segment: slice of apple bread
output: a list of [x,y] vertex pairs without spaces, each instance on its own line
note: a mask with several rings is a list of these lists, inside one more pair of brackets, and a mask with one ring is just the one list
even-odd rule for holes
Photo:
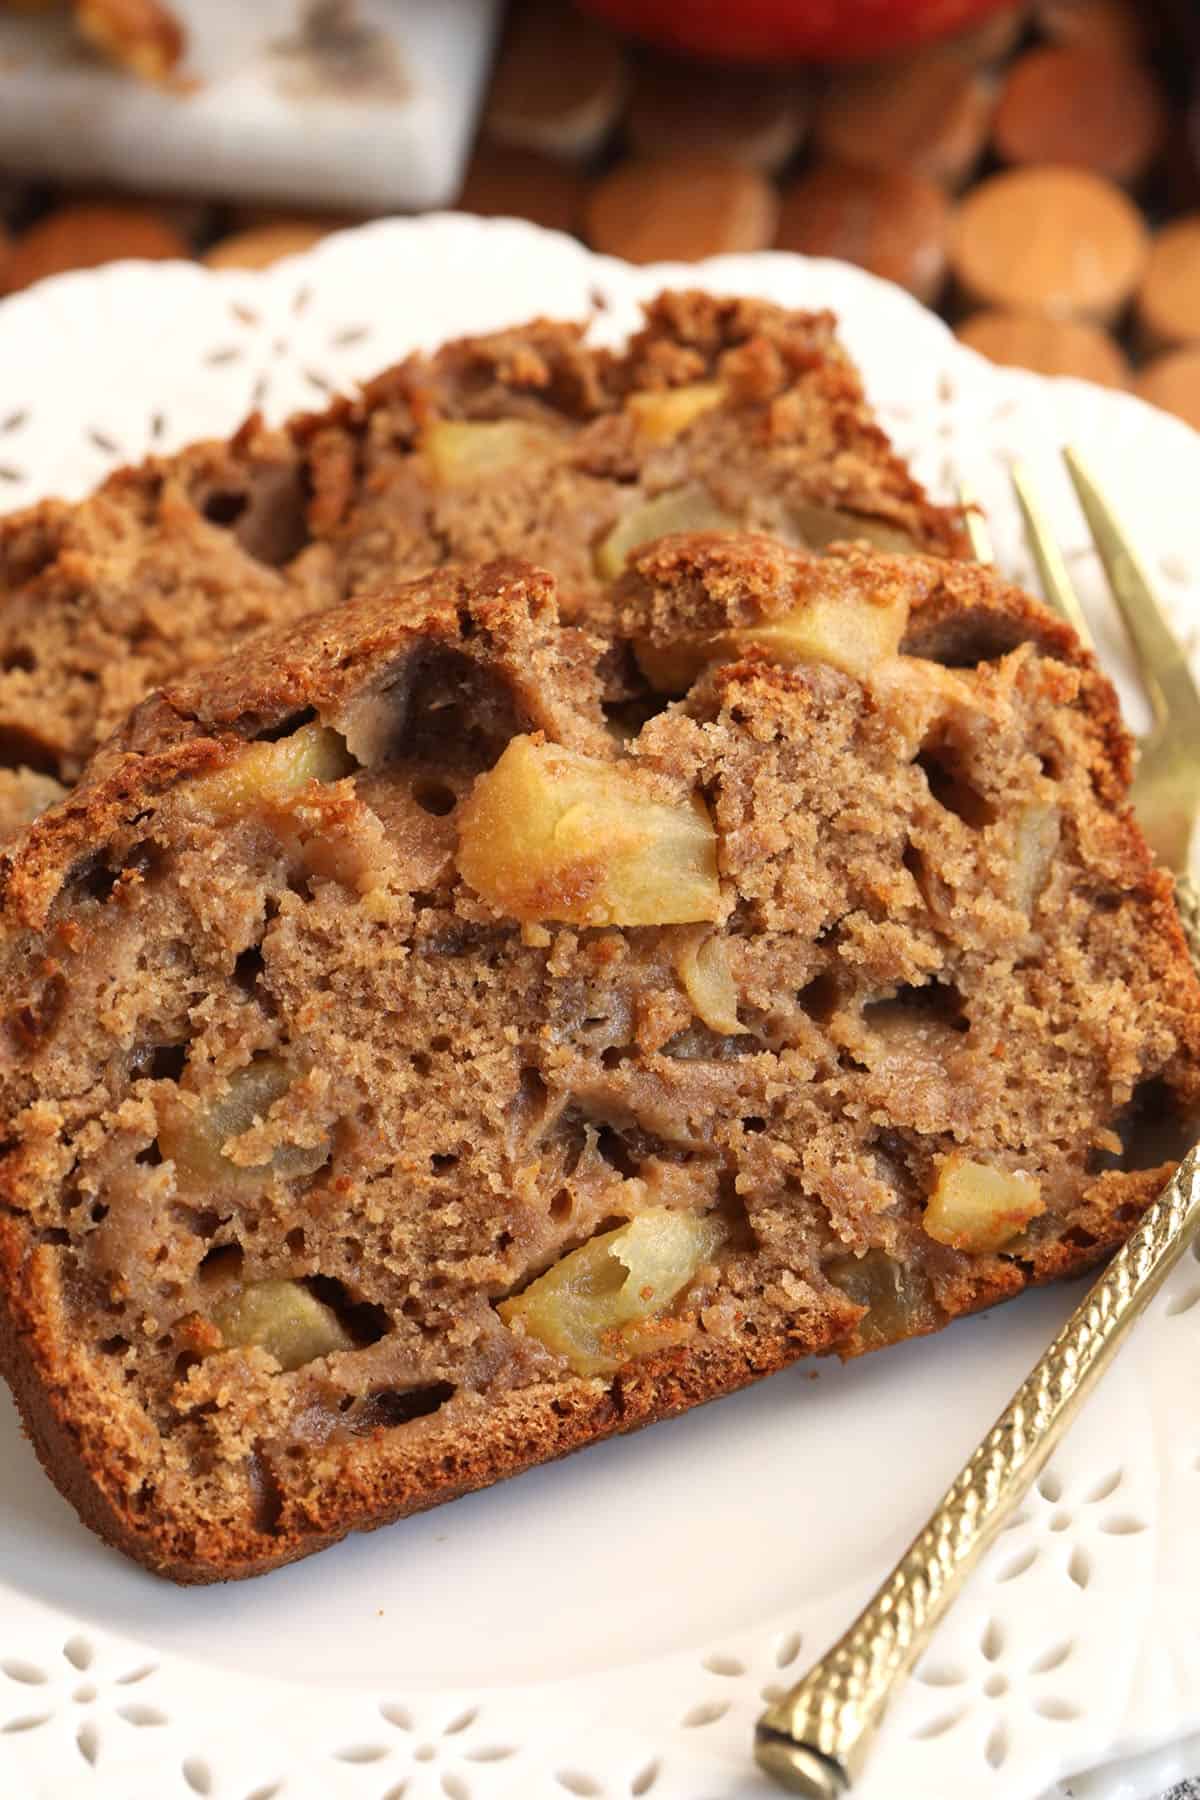
[[885,1345],[1094,1261],[1128,1232],[1165,1171],[1140,1166],[1138,1124],[1181,1122],[1200,1093],[1200,1000],[1171,900],[1124,803],[1130,756],[1110,689],[1064,627],[985,570],[852,550],[820,560],[765,539],[688,535],[640,551],[617,589],[614,642],[559,622],[553,577],[516,561],[437,573],[390,597],[353,600],[145,701],[63,802],[42,816],[2,862],[0,1332],[5,1367],[46,1468],[97,1531],[153,1568],[183,1582],[243,1576],[730,1390],[807,1353]]
[[51,500],[0,521],[0,770],[26,768],[72,783],[90,754],[148,691],[222,657],[255,633],[362,592],[383,590],[445,562],[517,554],[556,574],[564,611],[594,611],[632,548],[670,530],[723,527],[769,531],[814,547],[844,535],[947,556],[968,553],[959,511],[929,501],[878,425],[830,315],[687,291],[661,294],[647,309],[645,324],[619,352],[589,343],[583,324],[541,320],[410,356],[350,398],[270,432],[253,418],[227,442],[205,443],[120,471],[76,506]]

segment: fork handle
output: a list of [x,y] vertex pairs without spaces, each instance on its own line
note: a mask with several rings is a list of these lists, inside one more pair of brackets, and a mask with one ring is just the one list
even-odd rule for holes
[[857,1778],[889,1701],[923,1649],[966,1578],[1063,1435],[1072,1416],[1182,1252],[1200,1218],[1200,1148],[1194,1148],[1020,1388],[893,1571],[843,1637],[785,1696],[765,1710],[757,1724],[757,1763],[783,1787],[814,1800],[833,1800]]

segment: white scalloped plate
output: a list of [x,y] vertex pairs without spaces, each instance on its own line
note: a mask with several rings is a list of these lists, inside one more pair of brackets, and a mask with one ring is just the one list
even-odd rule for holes
[[[92,1539],[40,1474],[5,1401],[0,1416],[0,1791],[19,1800],[267,1800],[549,1800],[566,1795],[691,1800],[750,1800],[769,1791],[748,1762],[752,1724],[764,1698],[844,1628],[1075,1300],[1062,1290],[1039,1294],[879,1358],[791,1370],[742,1395],[241,1587],[180,1592],[144,1575]],[[544,313],[595,317],[595,331],[617,338],[636,321],[637,300],[672,282],[834,309],[889,430],[936,492],[963,474],[989,507],[1003,564],[1027,572],[1004,466],[1018,452],[1034,466],[1107,646],[1117,635],[1054,446],[1067,439],[1087,446],[1134,524],[1181,628],[1194,643],[1200,616],[1200,437],[1132,398],[989,367],[900,291],[843,265],[772,255],[635,271],[523,224],[440,217],[375,224],[262,274],[212,274],[190,265],[124,265],[58,279],[0,306],[0,504],[84,491],[117,461],[232,427],[253,402],[277,417],[367,375],[414,346]],[[1132,1800],[1184,1765],[1143,1754],[1200,1729],[1200,1567],[1194,1554],[1200,1466],[1194,1371],[1200,1356],[1200,1266],[1189,1256],[966,1593],[894,1710],[856,1800],[1029,1800],[1075,1772],[1141,1754],[1141,1763],[1070,1784],[1091,1800]]]

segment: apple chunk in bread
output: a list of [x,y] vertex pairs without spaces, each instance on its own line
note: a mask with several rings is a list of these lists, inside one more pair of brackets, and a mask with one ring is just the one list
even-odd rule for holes
[[299,1282],[281,1279],[268,1279],[247,1285],[214,1308],[213,1319],[226,1347],[261,1347],[274,1357],[286,1372],[319,1358],[355,1345],[333,1311]]
[[460,810],[458,868],[470,886],[504,913],[526,922],[552,920],[591,926],[673,924],[715,920],[720,911],[715,832],[702,799],[696,794],[680,800],[660,798],[652,772],[630,765],[608,763],[523,735],[512,740],[492,770],[482,776]]
[[698,1018],[713,1031],[723,1035],[736,1035],[742,1030],[738,1015],[738,992],[729,964],[728,947],[725,939],[700,927],[692,927],[684,932],[674,959],[676,972]]
[[251,809],[256,804],[282,804],[312,782],[329,783],[340,779],[357,767],[338,732],[312,722],[275,742],[251,742],[224,766],[193,781],[188,788],[188,805],[222,820]]
[[672,1322],[657,1319],[725,1241],[725,1224],[718,1218],[661,1207],[648,1210],[627,1224],[592,1239],[563,1258],[515,1298],[502,1302],[497,1309],[505,1323],[539,1339],[547,1348],[565,1357],[577,1374],[594,1375],[613,1371],[632,1355],[673,1340]]
[[903,597],[884,602],[858,595],[831,595],[758,622],[713,634],[684,637],[667,644],[653,644],[648,638],[635,642],[635,654],[644,675],[656,691],[683,694],[708,663],[735,660],[756,647],[776,661],[790,664],[820,662],[857,677],[868,676],[882,663],[896,656],[907,624],[908,606]]
[[734,531],[739,521],[718,505],[703,485],[693,485],[670,489],[631,507],[596,548],[593,558],[597,574],[604,580],[613,580],[620,576],[631,552],[651,540],[674,533],[699,530]]
[[1012,889],[1014,901],[1023,912],[1031,913],[1048,878],[1059,845],[1061,825],[1057,809],[1047,804],[1032,804],[1025,807],[1017,818],[1014,837],[1014,855]]
[[796,502],[790,509],[791,523],[800,542],[811,549],[820,550],[837,541],[866,541],[884,552],[902,554],[918,554],[920,548],[910,533],[880,520],[832,507],[810,503]]
[[877,1247],[861,1255],[838,1256],[826,1265],[826,1272],[831,1282],[855,1304],[867,1309],[856,1329],[857,1340],[863,1351],[880,1348],[918,1334],[939,1322],[928,1279],[919,1266],[896,1260]]
[[527,458],[544,453],[561,441],[561,434],[551,427],[524,420],[439,420],[429,425],[422,434],[421,449],[436,483],[442,487],[464,487],[517,466]]
[[974,1161],[957,1152],[943,1160],[935,1187],[925,1209],[922,1226],[929,1237],[958,1250],[980,1255],[998,1250],[1020,1233],[1030,1221],[1045,1210],[1038,1180],[1022,1172],[1012,1172]]
[[182,1191],[209,1190],[230,1184],[263,1186],[271,1169],[286,1177],[312,1173],[327,1158],[328,1142],[312,1147],[285,1145],[274,1151],[269,1161],[254,1165],[232,1158],[233,1142],[265,1119],[272,1106],[286,1094],[297,1076],[280,1058],[264,1054],[230,1075],[225,1094],[206,1105],[186,1105],[183,1096],[172,1096],[162,1107],[157,1141],[162,1155],[174,1162],[176,1179]]
[[661,444],[673,441],[699,417],[720,403],[723,390],[718,382],[691,384],[677,388],[633,394],[626,403],[626,409],[633,417],[640,432],[653,443]]

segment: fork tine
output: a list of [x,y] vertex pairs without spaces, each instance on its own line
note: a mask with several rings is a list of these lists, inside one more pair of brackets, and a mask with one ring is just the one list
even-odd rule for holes
[[1073,628],[1086,649],[1095,652],[1095,642],[1056,540],[1026,467],[1018,462],[1011,468],[1011,477],[1022,514],[1027,540],[1036,563],[1045,599]]
[[976,562],[987,565],[995,564],[995,555],[990,530],[974,489],[965,482],[959,482],[959,499],[963,512],[965,526]]
[[1150,582],[1111,508],[1079,453],[1069,446],[1062,453],[1135,652],[1159,730],[1171,722],[1179,732],[1200,730],[1200,699],[1182,648],[1171,631]]

